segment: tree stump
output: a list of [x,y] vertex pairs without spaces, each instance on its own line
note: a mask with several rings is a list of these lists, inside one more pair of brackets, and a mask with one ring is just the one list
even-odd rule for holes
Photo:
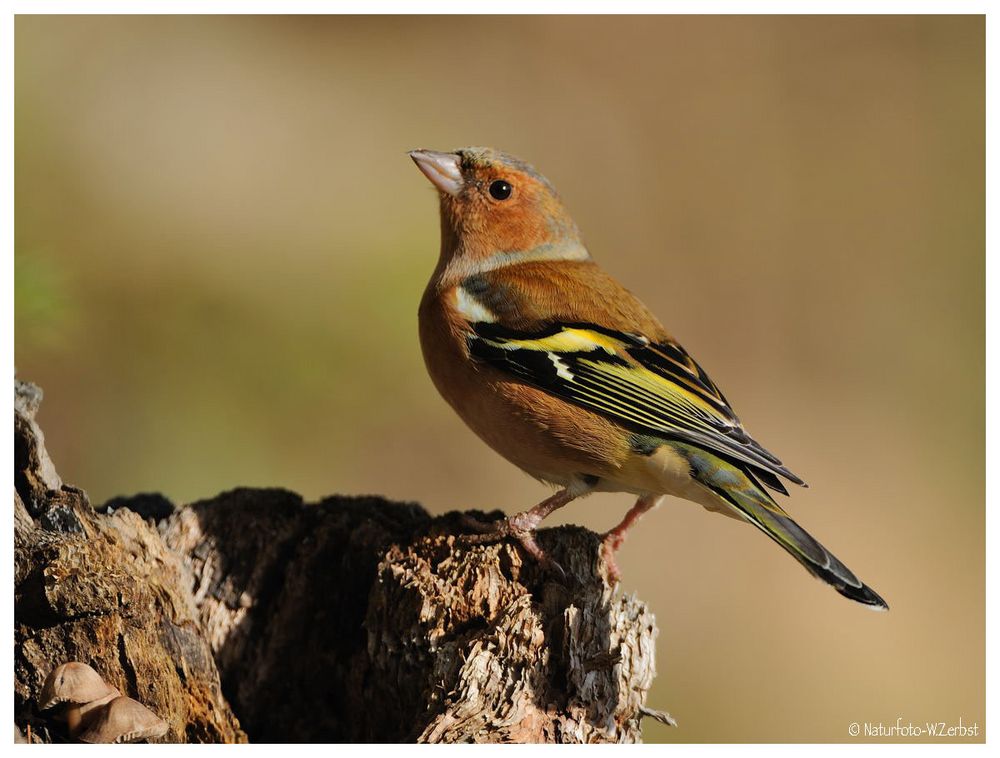
[[36,387],[18,383],[15,389],[15,689],[15,723],[25,735],[29,729],[39,741],[65,741],[65,733],[48,714],[37,712],[38,697],[46,675],[60,664],[74,660],[89,664],[111,685],[144,704],[170,724],[164,742],[243,742],[246,738],[222,693],[212,652],[202,632],[190,591],[190,575],[181,556],[167,548],[153,525],[128,509],[106,516],[93,511],[84,491],[62,484],[45,449],[43,436],[33,419],[42,395]]
[[38,741],[65,741],[65,731],[36,704],[44,677],[59,664],[74,659],[90,664],[111,684],[170,723],[169,742],[637,742],[643,714],[666,718],[644,707],[654,674],[655,623],[644,603],[610,586],[597,535],[575,526],[541,530],[538,542],[565,569],[566,578],[543,569],[511,543],[464,544],[462,513],[431,518],[420,506],[372,497],[331,497],[314,504],[281,489],[239,489],[177,509],[159,494],[116,499],[94,510],[83,492],[60,482],[34,418],[42,393],[31,385],[17,383],[15,390],[15,724]]

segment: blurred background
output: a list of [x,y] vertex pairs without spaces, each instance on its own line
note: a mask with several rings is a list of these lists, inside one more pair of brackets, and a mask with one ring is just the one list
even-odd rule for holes
[[[374,493],[423,503],[429,510],[529,507],[549,493],[479,442],[437,395],[423,368],[415,310],[439,250],[435,192],[405,154],[408,149],[491,145],[532,161],[559,188],[596,258],[647,303],[721,386],[752,433],[812,485],[785,503],[792,514],[889,601],[891,613],[872,614],[821,585],[760,533],[683,501],[668,501],[634,532],[620,555],[625,590],[638,592],[658,615],[658,675],[649,705],[672,712],[680,728],[645,723],[647,742],[847,741],[850,722],[984,723],[984,22],[982,17],[18,17],[16,24],[16,367],[46,390],[40,420],[59,473],[98,501],[151,489],[182,503],[240,485],[281,485],[313,498],[332,493]],[[604,531],[631,505],[627,495],[600,495],[561,511],[562,519]]]

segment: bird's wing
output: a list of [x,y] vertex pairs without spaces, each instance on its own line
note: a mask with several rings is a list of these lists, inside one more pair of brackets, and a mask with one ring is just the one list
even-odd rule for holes
[[678,343],[668,338],[654,341],[640,334],[611,329],[597,324],[556,322],[529,331],[516,329],[494,322],[472,323],[466,340],[471,356],[562,399],[604,415],[638,433],[688,442],[748,465],[764,484],[784,492],[776,474],[802,485],[802,480],[782,465],[781,461],[749,436],[718,387]]

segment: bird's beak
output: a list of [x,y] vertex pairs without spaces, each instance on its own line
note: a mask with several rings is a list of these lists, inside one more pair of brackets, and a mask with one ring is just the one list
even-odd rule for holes
[[408,153],[422,173],[441,191],[453,196],[458,195],[462,188],[464,182],[460,167],[460,156],[454,153],[448,153],[425,150],[415,150]]

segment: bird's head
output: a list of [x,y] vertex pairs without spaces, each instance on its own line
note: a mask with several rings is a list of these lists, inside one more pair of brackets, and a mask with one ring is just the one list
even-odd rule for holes
[[575,224],[549,181],[526,162],[492,149],[471,147],[449,152],[417,150],[408,153],[418,167],[439,191],[442,237],[442,263],[456,262],[456,268],[471,270],[504,260],[557,259],[580,259],[588,257]]

